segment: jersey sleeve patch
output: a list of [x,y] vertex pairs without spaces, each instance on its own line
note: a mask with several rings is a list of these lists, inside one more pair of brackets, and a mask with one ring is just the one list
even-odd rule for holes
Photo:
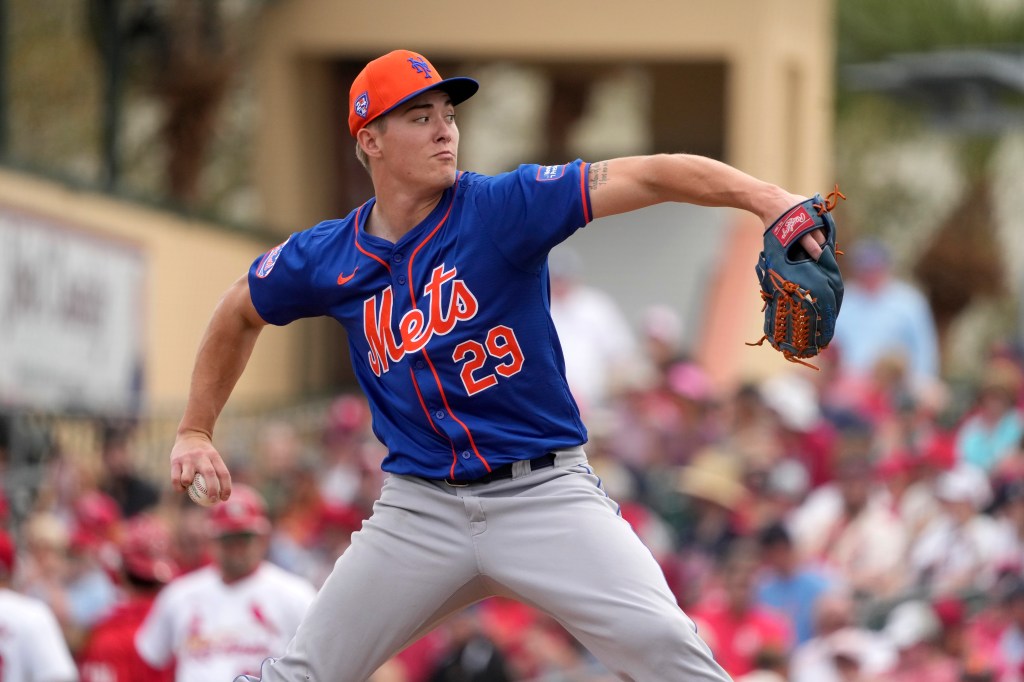
[[288,243],[288,238],[286,240],[269,251],[264,256],[256,270],[256,277],[261,279],[265,278],[270,274],[278,260],[283,247]]
[[538,169],[536,178],[537,182],[552,181],[562,178],[565,172],[565,165],[550,165],[548,166],[540,166]]

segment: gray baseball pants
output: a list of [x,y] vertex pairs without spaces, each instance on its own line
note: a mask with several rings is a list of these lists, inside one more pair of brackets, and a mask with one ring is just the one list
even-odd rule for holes
[[556,619],[610,670],[622,679],[637,682],[729,681],[690,620],[678,606],[655,559],[618,512],[618,507],[604,492],[582,449],[558,452],[554,466],[530,472],[527,461],[511,479],[460,487],[408,476],[390,475],[372,514],[336,564],[283,657],[264,666],[262,682],[362,682],[392,656],[458,610],[492,595],[506,596],[534,606]]

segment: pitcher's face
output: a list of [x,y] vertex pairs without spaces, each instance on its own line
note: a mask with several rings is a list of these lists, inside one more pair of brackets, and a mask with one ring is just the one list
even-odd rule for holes
[[424,93],[401,105],[387,115],[386,127],[378,135],[382,161],[392,176],[412,183],[442,190],[452,185],[455,181],[459,132],[455,120],[455,111],[449,96],[442,91],[436,90]]

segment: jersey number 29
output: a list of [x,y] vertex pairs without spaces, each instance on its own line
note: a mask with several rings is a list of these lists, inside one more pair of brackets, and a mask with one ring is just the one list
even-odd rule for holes
[[[497,375],[507,378],[520,372],[524,363],[524,357],[520,346],[512,329],[502,324],[489,330],[484,343],[474,340],[464,341],[455,347],[452,358],[455,363],[465,362],[460,374],[463,383],[468,395],[472,395],[498,384]],[[473,376],[486,364],[488,356],[503,361],[494,368],[494,373],[481,376]]]

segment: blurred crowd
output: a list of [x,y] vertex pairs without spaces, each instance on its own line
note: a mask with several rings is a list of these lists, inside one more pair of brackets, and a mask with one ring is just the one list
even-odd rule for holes
[[[849,283],[852,329],[839,329],[833,347],[814,360],[819,372],[796,365],[729,389],[717,386],[706,369],[683,351],[683,322],[671,308],[653,305],[633,331],[622,335],[624,318],[603,294],[580,283],[577,265],[552,263],[552,311],[567,348],[579,348],[568,376],[591,434],[586,452],[621,511],[658,560],[676,597],[730,676],[746,682],[1018,682],[1024,680],[1024,356],[1011,344],[992,347],[972,383],[954,387],[940,377],[936,335],[916,290],[890,276],[887,254],[876,244],[853,251]],[[134,470],[131,433],[111,432],[103,441],[103,479],[82,475],[67,458],[54,459],[28,518],[3,522],[14,542],[0,545],[0,609],[5,591],[31,598],[47,606],[83,682],[174,678],[174,658],[235,654],[239,673],[258,674],[260,664],[295,625],[271,606],[230,607],[262,628],[242,641],[243,626],[223,624],[214,632],[198,621],[160,625],[161,596],[175,589],[174,605],[198,599],[200,579],[232,585],[229,567],[274,572],[274,579],[319,587],[370,511],[382,484],[382,447],[371,434],[369,408],[359,395],[342,395],[333,402],[315,439],[303,438],[289,422],[265,423],[255,451],[229,464],[247,507],[202,509]],[[536,608],[493,598],[470,608],[406,649],[377,673],[374,682],[605,682],[613,679],[561,626]],[[106,647],[125,651],[141,627],[152,644],[167,629],[166,657],[148,656],[148,677],[115,677],[95,652]],[[911,330],[872,323],[880,298],[907,307]],[[304,600],[304,586],[271,588]]]

